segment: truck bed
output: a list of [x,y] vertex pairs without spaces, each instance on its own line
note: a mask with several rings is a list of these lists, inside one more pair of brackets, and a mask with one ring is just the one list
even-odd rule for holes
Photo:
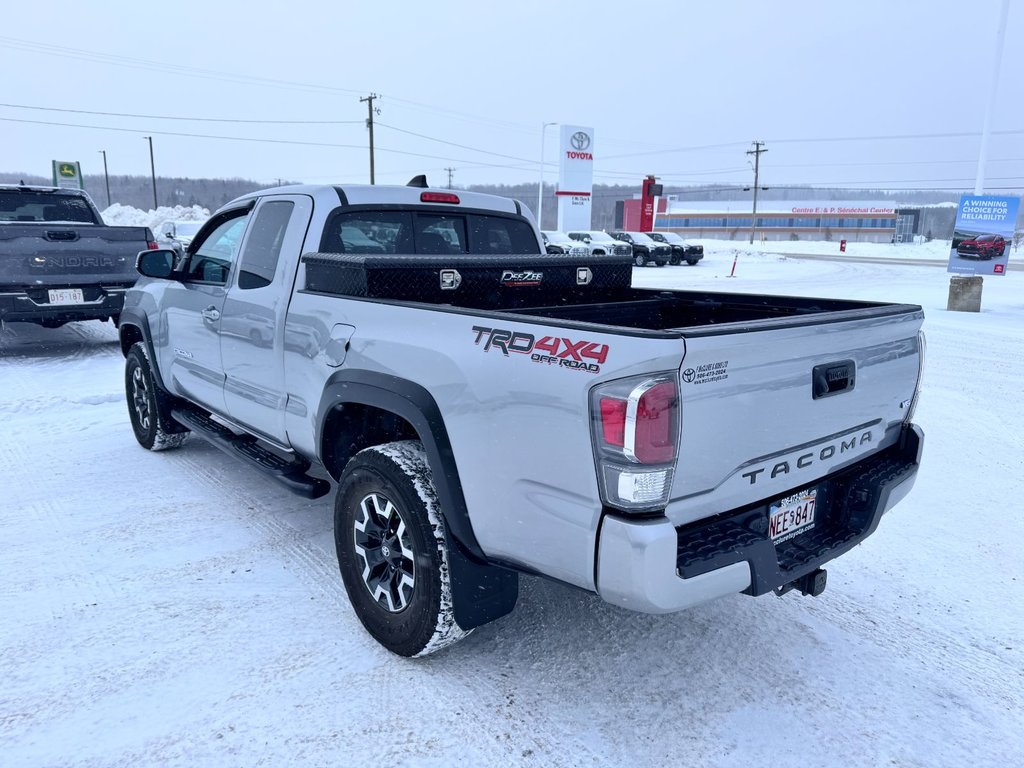
[[[507,256],[346,255],[329,253],[312,253],[304,256],[306,291],[377,301],[426,304],[442,307],[515,314],[524,318],[543,319],[567,327],[583,324],[609,332],[629,332],[633,335],[688,336],[763,330],[772,327],[880,317],[921,311],[918,306],[833,299],[632,288],[632,263],[628,257],[610,255],[584,256],[526,254]],[[586,270],[586,282],[579,281],[578,270]]]
[[818,324],[826,320],[834,322],[902,314],[921,310],[919,306],[875,302],[753,294],[748,295],[691,291],[644,289],[631,289],[618,290],[601,302],[567,303],[551,306],[522,307],[497,310],[537,318],[585,323],[639,331],[691,336],[764,330],[769,327],[795,327],[811,323]]

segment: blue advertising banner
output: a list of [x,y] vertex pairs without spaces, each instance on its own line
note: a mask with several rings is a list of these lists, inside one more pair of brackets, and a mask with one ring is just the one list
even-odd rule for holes
[[960,199],[949,259],[947,272],[965,275],[1005,275],[1021,198],[983,195],[963,195]]

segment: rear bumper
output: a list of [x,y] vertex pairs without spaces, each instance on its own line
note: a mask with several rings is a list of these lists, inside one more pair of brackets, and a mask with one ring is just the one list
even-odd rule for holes
[[97,319],[104,319],[119,316],[124,304],[124,295],[129,286],[94,286],[48,286],[52,287],[77,287],[83,290],[84,303],[71,305],[51,305],[48,300],[48,287],[30,288],[22,290],[0,290],[0,320],[7,322],[64,322]]
[[810,573],[855,546],[875,531],[882,515],[907,495],[914,484],[923,446],[923,432],[915,425],[908,425],[896,445],[817,482],[819,505],[815,529],[777,546],[767,535],[769,506],[773,499],[677,528],[666,519],[632,520],[607,514],[601,524],[597,562],[597,586],[599,594],[610,603],[645,613],[670,613],[737,592],[760,596]]

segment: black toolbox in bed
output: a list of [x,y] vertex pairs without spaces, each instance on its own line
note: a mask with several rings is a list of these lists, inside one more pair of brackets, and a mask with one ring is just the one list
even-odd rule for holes
[[575,256],[560,254],[488,255],[374,255],[310,253],[303,256],[306,290],[345,296],[466,305],[530,306],[571,298],[577,300],[591,297],[598,301],[613,291],[630,288],[633,262],[629,256],[605,255]]

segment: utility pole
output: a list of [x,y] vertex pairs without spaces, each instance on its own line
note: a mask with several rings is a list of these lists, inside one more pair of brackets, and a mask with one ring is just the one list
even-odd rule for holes
[[448,174],[448,183],[447,188],[452,190],[452,179],[453,173],[456,169],[451,167],[447,167],[443,170],[446,170]]
[[746,151],[747,155],[754,155],[754,175],[753,198],[753,207],[750,240],[750,244],[754,244],[756,226],[757,210],[757,200],[759,185],[759,158],[760,154],[767,151],[763,141],[753,141],[754,149]]
[[144,137],[149,143],[149,149],[151,164],[151,174],[154,210],[158,208],[154,157],[153,151],[152,136],[146,136]]
[[[368,106],[368,115],[367,124],[369,131],[369,149],[370,171],[370,185],[375,184],[374,163],[374,126],[373,119],[375,111],[373,105],[374,100],[381,97],[374,93],[372,93],[366,97],[359,99],[360,103],[366,102]],[[375,110],[379,114],[380,110]]]
[[111,204],[111,200],[108,169],[106,151],[104,150],[99,150],[103,157],[103,161],[105,182],[107,202],[107,207],[109,208]]

